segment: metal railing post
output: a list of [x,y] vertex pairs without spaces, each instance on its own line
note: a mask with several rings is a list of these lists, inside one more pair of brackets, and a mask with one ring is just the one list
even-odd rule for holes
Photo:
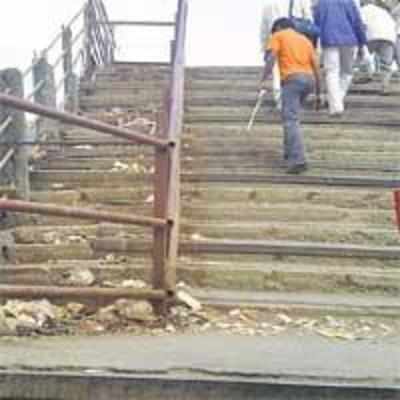
[[66,27],[62,26],[62,39],[63,61],[64,83],[64,108],[69,111],[75,111],[77,108],[77,77],[74,73],[73,68],[73,58],[72,45],[73,35],[71,27]]
[[[2,119],[7,118],[10,122],[3,131],[1,137],[1,142],[6,142],[11,144],[11,146],[1,146],[1,158],[6,161],[2,173],[2,180],[15,185],[17,193],[17,197],[24,200],[29,200],[30,196],[29,168],[28,163],[28,148],[18,144],[26,140],[27,126],[24,112],[11,108],[1,107]],[[0,72],[0,78],[2,82],[2,86],[9,90],[14,95],[23,98],[24,94],[23,78],[21,72],[17,69],[8,69]],[[4,157],[8,158],[7,162]]]
[[[40,87],[40,89],[34,93],[34,102],[42,105],[56,109],[57,107],[57,102],[55,80],[53,67],[48,62],[46,56],[42,55],[39,59],[34,59],[33,76],[34,87]],[[39,118],[36,122],[36,139],[44,142],[52,140],[53,141],[60,141],[59,129],[59,125],[56,121],[45,118]]]
[[[168,203],[169,169],[170,158],[168,149],[155,149],[155,156],[154,191],[154,218],[160,218],[167,219],[168,211]],[[160,289],[172,292],[176,289],[167,282],[168,255],[168,250],[169,226],[161,228],[154,226],[153,233],[153,289]],[[158,129],[160,137],[167,138],[168,120],[168,112],[167,105],[169,101],[167,96],[165,96],[163,110],[158,113]],[[166,313],[165,304],[160,303],[156,304],[159,313]]]

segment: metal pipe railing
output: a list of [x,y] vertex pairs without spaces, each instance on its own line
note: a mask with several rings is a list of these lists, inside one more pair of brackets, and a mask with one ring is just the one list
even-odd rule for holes
[[0,210],[10,211],[24,213],[31,213],[50,216],[74,218],[96,221],[127,224],[143,226],[161,227],[165,228],[168,224],[168,221],[158,218],[144,217],[140,216],[114,213],[103,211],[93,210],[74,207],[65,207],[52,204],[47,204],[14,200],[0,200]]
[[15,154],[15,150],[14,148],[10,148],[6,153],[0,162],[0,172],[2,171],[13,157]]
[[127,129],[121,128],[98,121],[79,116],[69,113],[58,111],[54,109],[36,104],[19,98],[14,96],[0,94],[0,104],[15,108],[26,112],[39,115],[46,118],[57,120],[64,123],[74,125],[84,128],[96,130],[100,132],[136,142],[140,144],[151,145],[161,148],[167,148],[175,143],[135,132]]
[[0,299],[8,298],[29,299],[41,299],[46,298],[50,300],[63,300],[68,299],[69,301],[73,300],[83,302],[94,301],[98,304],[112,302],[122,298],[139,300],[143,299],[161,301],[167,299],[167,295],[163,290],[141,289],[106,288],[90,287],[82,287],[84,288],[69,287],[35,286],[0,285]]
[[[180,179],[180,143],[183,120],[184,88],[184,58],[188,4],[187,0],[180,0],[176,21],[110,21],[102,0],[88,0],[84,7],[78,12],[49,45],[24,73],[24,77],[28,76],[40,61],[46,62],[47,53],[51,51],[61,39],[63,49],[52,66],[47,63],[49,71],[44,78],[39,78],[28,98],[31,98],[46,85],[45,93],[55,84],[54,71],[64,59],[64,76],[58,83],[59,88],[71,74],[82,57],[85,73],[92,74],[98,65],[106,65],[114,61],[114,51],[116,47],[113,26],[120,25],[167,27],[175,26],[175,38],[171,66],[171,78],[168,99],[164,112],[165,116],[161,136],[150,136],[124,128],[65,112],[7,94],[0,94],[0,104],[46,118],[111,135],[126,140],[130,143],[155,146],[155,170],[154,177],[155,189],[154,212],[153,217],[148,217],[115,213],[97,210],[20,201],[0,200],[0,210],[81,219],[145,226],[154,228],[153,259],[153,289],[140,292],[129,291],[130,295],[118,291],[108,292],[92,289],[13,287],[0,286],[0,296],[34,298],[39,297],[58,298],[87,296],[95,298],[104,297],[136,297],[150,299],[160,302],[166,300],[167,295],[175,292],[176,284],[176,260],[178,252]],[[11,143],[13,139],[8,139],[9,148],[0,162],[0,167],[6,165],[15,154],[15,146],[30,145],[39,141],[25,141],[21,139],[17,144]],[[83,15],[85,25],[72,39],[72,30],[65,31]],[[73,60],[72,50],[83,35],[85,35],[82,48]],[[43,144],[48,145],[58,143],[65,144],[57,139]],[[3,124],[5,131],[10,123],[5,120]],[[123,146],[124,142],[114,142]]]

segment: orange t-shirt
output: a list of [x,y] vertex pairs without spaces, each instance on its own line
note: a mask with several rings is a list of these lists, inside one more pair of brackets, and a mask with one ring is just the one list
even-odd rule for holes
[[276,57],[278,62],[282,81],[286,80],[290,74],[299,73],[313,74],[313,59],[315,56],[315,51],[310,41],[304,36],[291,29],[285,29],[272,35],[267,45],[267,50],[271,50]]

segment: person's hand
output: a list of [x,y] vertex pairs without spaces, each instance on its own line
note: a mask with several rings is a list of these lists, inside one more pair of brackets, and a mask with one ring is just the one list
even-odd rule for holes
[[263,90],[267,90],[268,88],[268,80],[262,80],[259,85],[259,89],[260,91]]
[[359,47],[358,49],[357,56],[358,61],[363,61],[365,57],[365,52],[363,47]]

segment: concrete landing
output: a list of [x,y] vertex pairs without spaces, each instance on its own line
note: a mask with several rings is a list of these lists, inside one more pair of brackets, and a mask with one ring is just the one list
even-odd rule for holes
[[371,341],[350,342],[331,340],[316,336],[281,335],[264,338],[234,336],[210,333],[202,335],[188,335],[157,337],[114,336],[96,337],[81,337],[5,340],[0,340],[0,370],[7,372],[19,371],[32,372],[79,373],[96,376],[109,373],[129,375],[135,377],[147,375],[188,379],[230,379],[261,382],[280,382],[329,384],[400,388],[400,337],[382,339]]

